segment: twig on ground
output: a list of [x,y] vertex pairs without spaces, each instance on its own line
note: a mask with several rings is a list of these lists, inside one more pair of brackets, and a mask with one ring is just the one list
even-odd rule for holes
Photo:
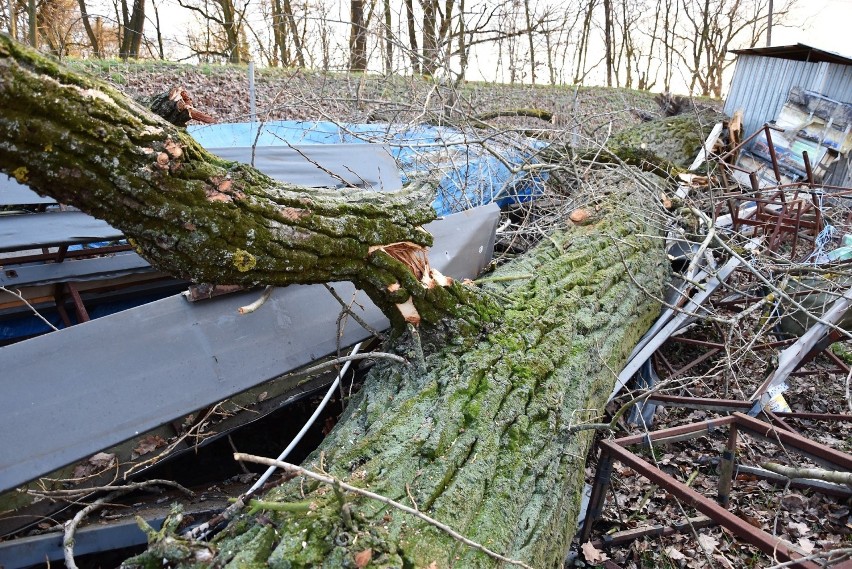
[[155,464],[164,457],[169,455],[180,443],[190,437],[196,437],[196,443],[202,436],[200,431],[208,424],[208,419],[219,411],[222,406],[227,400],[218,403],[208,411],[203,418],[198,421],[185,433],[179,437],[165,448],[162,452],[151,458],[134,465],[123,474],[125,479],[134,472],[150,464]]
[[73,499],[96,492],[107,491],[120,491],[127,492],[152,486],[168,486],[176,489],[190,497],[195,496],[194,492],[179,484],[170,480],[156,479],[152,479],[146,481],[122,485],[100,486],[75,489],[63,489],[47,491],[30,490],[26,490],[25,493],[35,496],[52,499],[56,498],[69,499]]
[[19,291],[13,291],[5,287],[0,286],[0,291],[2,291],[12,295],[22,302],[41,320],[54,331],[58,331],[58,328],[49,321],[36,309],[27,301]]
[[791,479],[798,478],[804,478],[824,481],[839,484],[844,484],[852,488],[852,472],[831,471],[817,468],[795,467],[787,466],[772,462],[767,462],[761,465],[765,469],[776,473]]
[[299,371],[300,374],[309,374],[342,363],[350,361],[373,359],[386,359],[406,365],[410,362],[404,358],[395,354],[383,352],[369,352],[335,358]]

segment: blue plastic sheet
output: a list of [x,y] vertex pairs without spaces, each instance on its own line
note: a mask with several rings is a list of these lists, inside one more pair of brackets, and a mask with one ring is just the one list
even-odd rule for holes
[[188,127],[191,135],[208,148],[352,143],[350,144],[378,143],[387,146],[398,163],[403,182],[422,176],[438,176],[440,180],[433,206],[439,215],[446,215],[493,202],[502,206],[515,201],[525,201],[541,193],[547,175],[534,167],[538,162],[535,157],[537,151],[544,146],[543,142],[509,133],[485,137],[481,132],[429,125],[363,124],[340,124],[331,122],[271,121],[263,123],[234,123]]

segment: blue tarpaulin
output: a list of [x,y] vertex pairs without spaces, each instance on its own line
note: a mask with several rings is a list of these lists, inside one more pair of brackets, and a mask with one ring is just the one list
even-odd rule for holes
[[189,127],[189,133],[206,148],[298,146],[316,144],[355,144],[374,143],[384,145],[397,162],[403,182],[418,176],[439,175],[441,179],[433,206],[439,215],[454,213],[492,202],[502,206],[513,201],[523,201],[541,192],[547,174],[535,170],[529,171],[524,167],[538,163],[534,155],[544,144],[540,141],[510,134],[485,136],[477,131],[427,125],[365,124],[340,124],[331,122],[271,121],[262,123],[238,123],[196,126]]

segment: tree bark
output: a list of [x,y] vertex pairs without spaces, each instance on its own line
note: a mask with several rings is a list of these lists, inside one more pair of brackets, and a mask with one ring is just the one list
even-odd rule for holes
[[362,71],[366,70],[367,64],[367,23],[365,19],[365,4],[364,0],[350,0],[350,30],[349,47],[350,51],[349,66],[349,71]]
[[144,14],[145,8],[145,4],[144,0],[134,0],[132,11],[127,17],[126,1],[123,0],[124,18],[124,33],[120,49],[120,57],[125,60],[129,58],[138,59],[144,27],[145,18]]
[[[420,333],[398,337],[394,348],[412,362],[408,365],[379,363],[330,436],[308,461],[309,467],[414,506],[492,550],[538,567],[559,567],[575,529],[585,458],[593,434],[575,428],[579,422],[594,420],[631,348],[659,313],[657,300],[669,271],[659,234],[663,225],[639,190],[645,175],[632,170],[597,192],[586,223],[555,233],[527,256],[503,268],[482,288],[449,282],[429,270],[424,250],[431,238],[419,227],[435,215],[418,189],[393,194],[313,190],[280,184],[249,167],[216,159],[171,125],[151,115],[107,86],[71,73],[29,49],[0,36],[0,169],[44,192],[104,219],[125,231],[154,265],[200,282],[280,284],[350,279],[367,291],[400,330],[408,324],[399,306],[409,301],[421,318]],[[355,566],[369,548],[372,566],[492,567],[494,560],[409,515],[363,498],[341,497],[331,488],[292,480],[271,491],[264,500],[297,504],[237,517],[212,545],[187,543],[172,535],[152,533],[148,551],[125,566],[267,565],[271,567]]]
[[409,57],[412,67],[412,73],[416,75],[421,73],[422,67],[421,62],[421,58],[418,46],[416,30],[416,23],[413,5],[413,0],[404,0],[406,11],[406,18],[409,41]]
[[283,0],[283,13],[287,19],[288,26],[290,30],[296,56],[296,60],[300,68],[305,68],[306,66],[303,48],[298,26],[290,0]]

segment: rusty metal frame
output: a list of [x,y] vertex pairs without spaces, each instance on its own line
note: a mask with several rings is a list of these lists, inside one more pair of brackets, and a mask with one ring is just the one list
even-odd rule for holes
[[[675,406],[681,408],[697,409],[721,412],[732,412],[741,411],[746,412],[753,407],[754,402],[729,399],[705,398],[666,395],[661,394],[653,394],[646,401],[664,406]],[[852,414],[813,413],[807,412],[775,412],[776,417],[805,420],[848,422],[852,421]]]
[[[730,416],[601,442],[598,466],[586,517],[581,535],[581,542],[588,541],[593,523],[600,518],[611,477],[613,465],[616,461],[628,466],[677,498],[685,502],[773,558],[793,562],[792,567],[815,569],[821,566],[816,563],[802,559],[806,555],[781,539],[751,525],[726,509],[733,477],[736,444],[739,433],[743,432],[795,451],[817,463],[847,471],[852,470],[852,455],[838,451],[797,434],[782,430],[744,414],[737,412]],[[691,439],[709,434],[725,427],[729,428],[728,441],[722,455],[717,501],[708,498],[649,463],[625,447],[636,445],[650,446]],[[844,569],[852,569],[852,561],[846,561],[836,567]]]

